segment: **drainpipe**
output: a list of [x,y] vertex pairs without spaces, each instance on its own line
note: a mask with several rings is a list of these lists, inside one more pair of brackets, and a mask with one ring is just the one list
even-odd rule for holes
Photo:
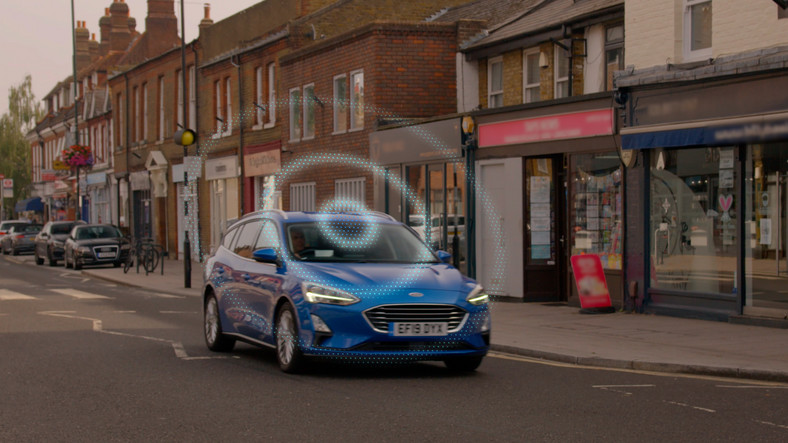
[[[244,128],[243,96],[242,91],[243,87],[240,60],[240,56],[236,55],[230,58],[231,64],[237,68],[238,74],[238,86],[239,108],[239,140],[238,157],[241,170],[240,175],[239,186],[241,198],[241,216],[245,213],[244,208],[245,210],[245,170],[243,158]],[[238,64],[232,59],[237,56]]]
[[132,212],[132,197],[130,181],[130,136],[128,128],[129,126],[129,81],[127,72],[124,73],[125,85],[125,96],[124,109],[123,111],[125,115],[124,122],[124,126],[123,130],[125,135],[124,139],[126,155],[127,191],[127,225],[129,229],[129,234],[132,235],[132,221],[133,217]]

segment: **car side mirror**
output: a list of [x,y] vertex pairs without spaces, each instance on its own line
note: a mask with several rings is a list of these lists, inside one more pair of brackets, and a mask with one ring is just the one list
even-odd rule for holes
[[451,254],[445,251],[439,250],[438,252],[437,250],[437,255],[440,261],[443,263],[449,264],[451,260],[452,256]]
[[255,260],[259,262],[266,263],[270,263],[274,264],[278,266],[280,265],[278,256],[275,249],[271,248],[263,248],[254,251],[252,255]]

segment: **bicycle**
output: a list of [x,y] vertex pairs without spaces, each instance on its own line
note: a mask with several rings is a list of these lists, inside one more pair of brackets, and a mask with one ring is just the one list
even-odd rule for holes
[[140,264],[147,274],[155,270],[161,260],[162,250],[162,246],[154,243],[149,237],[138,241],[133,242],[125,263],[124,264],[124,273],[127,273],[133,264],[137,263],[137,271],[138,273]]

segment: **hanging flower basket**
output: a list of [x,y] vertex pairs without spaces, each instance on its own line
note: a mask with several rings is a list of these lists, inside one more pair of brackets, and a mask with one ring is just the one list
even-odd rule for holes
[[93,165],[94,161],[91,148],[89,146],[81,145],[73,145],[68,148],[63,150],[62,153],[63,161],[68,165],[72,167],[76,167],[89,166]]

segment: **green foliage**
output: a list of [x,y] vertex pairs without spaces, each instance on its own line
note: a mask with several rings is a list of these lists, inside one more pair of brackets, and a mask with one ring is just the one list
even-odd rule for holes
[[44,116],[41,104],[36,102],[32,89],[32,77],[28,74],[18,86],[9,88],[9,110],[0,117],[0,173],[6,177],[14,179],[14,198],[5,200],[6,215],[10,215],[10,210],[18,200],[24,199],[29,193],[29,187],[31,180],[30,144],[25,140],[25,134]]

